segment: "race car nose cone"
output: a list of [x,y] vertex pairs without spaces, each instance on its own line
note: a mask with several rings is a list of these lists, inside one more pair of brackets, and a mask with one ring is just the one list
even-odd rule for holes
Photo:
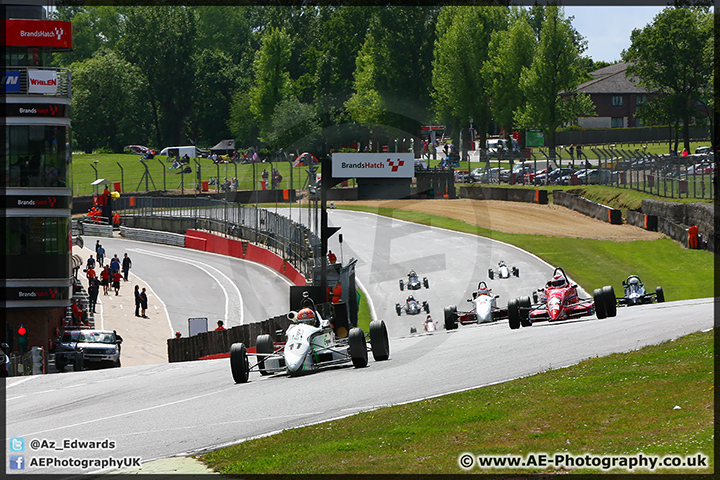
[[550,308],[549,313],[550,319],[553,320],[557,319],[560,313],[560,310],[558,306],[554,306]]

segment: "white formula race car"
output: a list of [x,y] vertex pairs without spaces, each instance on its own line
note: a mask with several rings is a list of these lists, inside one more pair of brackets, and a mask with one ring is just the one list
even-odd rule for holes
[[488,270],[488,277],[493,280],[496,276],[501,279],[509,278],[512,276],[519,277],[519,269],[516,267],[510,267],[503,261],[499,261],[497,269],[492,269],[492,268]]
[[497,303],[498,295],[493,294],[492,289],[488,288],[485,281],[479,282],[477,291],[473,292],[473,298],[466,300],[472,303],[472,309],[468,311],[458,312],[457,306],[449,306],[444,308],[444,325],[446,330],[452,330],[458,328],[458,324],[483,323],[489,323],[500,319],[507,318],[508,314],[507,308],[498,308]]
[[[286,373],[290,375],[296,375],[328,366],[351,362],[357,368],[367,367],[368,361],[368,349],[366,335],[361,328],[352,328],[346,338],[338,338],[332,328],[330,322],[322,318],[311,299],[305,294],[303,301],[303,308],[297,312],[291,311],[287,317],[295,323],[289,326],[285,334],[286,340],[285,345],[275,345],[270,334],[258,335],[256,342],[256,362],[251,365],[246,346],[242,343],[234,343],[230,350],[230,360],[233,379],[237,383],[247,383],[250,371],[259,371],[261,375],[270,375],[276,373]],[[375,320],[370,323],[369,340],[374,361],[383,361],[389,359],[389,343],[387,329],[383,321]]]

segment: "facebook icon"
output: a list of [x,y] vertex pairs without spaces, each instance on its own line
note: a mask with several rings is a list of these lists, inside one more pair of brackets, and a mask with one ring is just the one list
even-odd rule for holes
[[10,455],[10,469],[13,470],[24,470],[24,455]]

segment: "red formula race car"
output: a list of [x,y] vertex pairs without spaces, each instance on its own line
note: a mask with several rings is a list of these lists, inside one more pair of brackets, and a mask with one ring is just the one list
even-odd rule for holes
[[557,266],[554,272],[553,277],[540,292],[539,296],[534,292],[533,296],[534,304],[528,296],[511,299],[508,303],[508,317],[510,329],[517,329],[521,326],[530,326],[537,321],[552,321],[570,319],[595,314],[599,319],[616,316],[616,304],[614,291],[611,285],[595,289],[593,299],[582,299],[578,296],[576,284],[571,284],[562,268]]

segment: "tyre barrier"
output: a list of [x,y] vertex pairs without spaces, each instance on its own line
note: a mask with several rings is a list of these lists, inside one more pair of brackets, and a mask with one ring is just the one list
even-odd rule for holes
[[509,201],[541,204],[545,205],[548,204],[548,197],[547,190],[495,187],[461,186],[459,198],[467,198],[479,200],[494,200]]
[[594,202],[574,194],[569,193],[561,190],[553,190],[553,201],[554,203],[571,209],[588,216],[613,224],[618,225],[622,225],[622,211]]

